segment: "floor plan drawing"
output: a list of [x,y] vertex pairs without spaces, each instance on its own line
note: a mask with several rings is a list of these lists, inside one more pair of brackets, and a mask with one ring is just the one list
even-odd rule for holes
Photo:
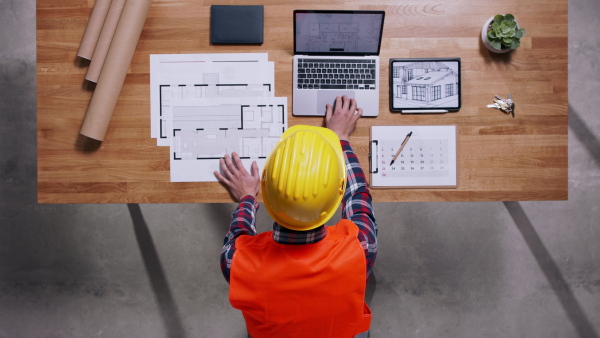
[[305,13],[297,15],[296,24],[295,39],[298,51],[323,52],[354,52],[358,53],[371,52],[377,52],[380,38],[380,34],[382,27],[382,19],[381,15],[371,14],[366,14],[357,16],[352,13],[313,13]]
[[[173,154],[175,160],[199,160],[221,158],[225,155],[235,151],[243,158],[266,158],[285,129],[284,104],[278,105],[237,105],[190,107],[175,107],[173,114]],[[192,126],[198,126],[195,130]]]
[[309,48],[312,50],[319,50],[328,48],[336,50],[345,50],[347,51],[358,50],[358,36],[359,24],[347,23],[345,24],[312,24],[310,27]]
[[187,181],[217,181],[212,172],[218,169],[219,159],[225,155],[234,152],[238,153],[248,169],[252,161],[256,160],[261,170],[267,157],[287,127],[287,98],[232,98],[227,100],[221,99],[177,99],[172,102],[173,108],[171,118],[171,181],[178,182]]
[[[158,85],[160,98],[159,115],[159,134],[156,141],[159,146],[166,146],[170,145],[169,134],[164,132],[169,129],[168,123],[171,112],[170,102],[175,99],[188,98],[201,98],[205,99],[239,97],[274,97],[274,66],[272,62],[261,62],[215,61],[192,63],[185,76],[174,76],[170,73],[171,78],[165,76]],[[168,62],[162,66],[161,74],[174,65]]]
[[215,74],[204,74],[206,81],[207,75],[211,75],[211,79],[203,84],[183,85],[159,85],[160,105],[159,120],[160,132],[158,138],[163,140],[160,145],[168,145],[168,121],[172,111],[171,102],[176,99],[195,98],[216,98],[239,97],[270,97],[274,96],[271,90],[271,84],[222,84],[218,82],[219,73]]
[[170,142],[168,138],[164,133],[170,112],[168,105],[171,99],[188,97],[205,98],[245,96],[274,96],[274,64],[268,61],[268,53],[215,53],[213,54],[156,54],[150,55],[151,133],[151,138],[157,138],[157,146],[169,146]]
[[274,63],[269,61],[266,53],[217,53],[213,54],[158,54],[150,56],[151,80],[151,137],[156,138],[158,146],[169,146],[171,182],[206,182],[217,181],[213,171],[219,171],[219,160],[227,154],[238,153],[248,170],[254,160],[262,168],[269,154],[287,127],[287,97],[275,97],[274,74]]

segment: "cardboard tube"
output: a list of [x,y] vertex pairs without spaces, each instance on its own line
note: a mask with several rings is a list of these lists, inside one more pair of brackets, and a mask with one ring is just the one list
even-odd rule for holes
[[121,90],[147,16],[152,0],[127,0],[124,7],[98,81],[80,131],[81,134],[90,138],[103,141],[107,129]]
[[112,0],[110,7],[100,34],[94,51],[91,60],[85,79],[92,82],[97,82],[104,63],[120,17],[122,13],[125,2],[125,0]]
[[95,48],[112,0],[96,0],[86,27],[77,55],[80,57],[90,60],[92,57]]

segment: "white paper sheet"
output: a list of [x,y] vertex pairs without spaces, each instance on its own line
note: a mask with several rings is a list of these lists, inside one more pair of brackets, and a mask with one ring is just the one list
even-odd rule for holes
[[[453,188],[457,187],[457,129],[455,125],[435,126],[371,126],[371,184],[372,188],[383,187],[400,187],[423,188],[440,187]],[[393,163],[392,162],[402,143],[410,132],[410,138]]]
[[[259,93],[268,87],[271,92],[269,96],[274,96],[274,68],[272,62],[268,62],[268,53],[216,53],[214,54],[154,54],[150,56],[151,114],[151,138],[157,138],[157,145],[169,146],[170,142],[168,138],[161,137],[161,122],[168,120],[167,116],[161,117],[163,113],[161,107],[165,102],[160,103],[164,99],[169,99],[168,94],[183,97],[193,97],[197,95],[205,95],[205,97],[224,95],[235,96],[247,95],[252,96],[264,96],[265,93]],[[223,88],[217,92],[213,87],[209,90],[189,90],[200,85],[207,84],[214,86],[218,84],[245,84],[251,86],[244,90],[239,87],[228,91]],[[162,92],[161,88],[185,86],[179,90],[169,90],[167,94]]]
[[219,159],[235,151],[239,154],[248,171],[252,162],[256,160],[261,173],[270,152],[280,137],[287,128],[287,97],[267,97],[265,98],[224,98],[212,99],[184,98],[173,99],[171,103],[172,111],[169,122],[171,138],[170,158],[171,182],[218,181],[212,172],[219,171]]

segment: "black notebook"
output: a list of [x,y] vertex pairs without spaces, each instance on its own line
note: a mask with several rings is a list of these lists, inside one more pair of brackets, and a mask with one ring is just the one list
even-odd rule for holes
[[221,5],[211,5],[211,23],[210,42],[214,44],[263,44],[263,39],[264,6],[260,5],[253,6]]

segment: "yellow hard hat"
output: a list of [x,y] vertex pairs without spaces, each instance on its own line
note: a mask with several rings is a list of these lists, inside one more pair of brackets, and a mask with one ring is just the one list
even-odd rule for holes
[[294,230],[304,231],[313,229],[327,222],[333,215],[339,206],[345,190],[346,180],[345,160],[338,136],[331,130],[326,128],[302,125],[296,125],[285,131],[267,159],[262,175],[261,185],[265,207],[270,215],[279,225]]

